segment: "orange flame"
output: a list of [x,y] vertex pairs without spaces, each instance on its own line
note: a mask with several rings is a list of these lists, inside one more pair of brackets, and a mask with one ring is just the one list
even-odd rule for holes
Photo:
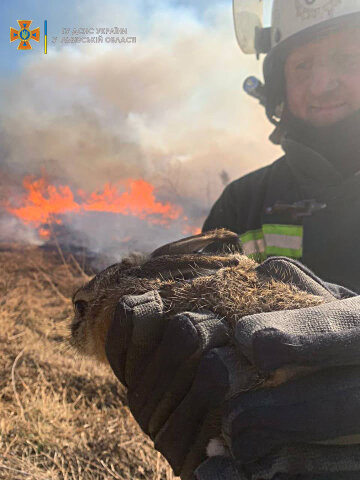
[[[78,201],[69,186],[56,186],[48,183],[45,178],[34,179],[33,177],[26,177],[22,183],[27,192],[19,207],[15,207],[9,204],[6,207],[9,212],[21,219],[25,223],[34,225],[38,229],[39,235],[45,238],[49,238],[51,234],[51,224],[61,224],[62,222],[59,216],[68,213],[80,213],[93,211],[102,212],[110,212],[125,215],[133,215],[150,223],[167,225],[171,221],[178,219],[183,213],[182,207],[168,203],[163,203],[155,199],[154,186],[142,179],[135,180],[131,179],[119,184],[106,184],[102,190],[88,194],[81,190],[77,191]],[[188,231],[192,233],[199,230],[194,227],[187,227]],[[120,193],[124,186],[127,190]],[[183,216],[182,220],[186,221],[187,217]]]
[[[151,223],[167,223],[167,220],[173,220],[179,217],[182,211],[181,207],[171,205],[170,203],[163,204],[156,201],[154,194],[154,186],[143,180],[130,180],[126,182],[130,191],[119,195],[117,187],[106,184],[102,193],[94,193],[90,194],[90,198],[85,201],[82,207],[86,211],[97,211],[117,213],[125,215],[134,215],[144,220],[148,215],[156,214],[162,216],[162,220],[151,219]],[[79,192],[82,196],[84,192]]]
[[50,238],[51,234],[50,230],[48,230],[44,228],[39,228],[38,232],[40,236],[44,238],[45,239],[46,239]]
[[183,228],[183,234],[186,235],[191,235],[189,236],[200,234],[202,230],[199,227],[195,226],[188,225]]
[[52,218],[54,215],[63,214],[70,211],[77,211],[80,207],[75,201],[72,193],[69,187],[65,186],[56,187],[52,185],[47,185],[46,180],[42,178],[32,181],[30,177],[26,177],[23,182],[24,188],[28,191],[28,195],[24,200],[24,206],[17,208],[8,207],[8,211],[20,218],[27,223],[33,222],[37,226],[43,223],[53,222],[57,220]]

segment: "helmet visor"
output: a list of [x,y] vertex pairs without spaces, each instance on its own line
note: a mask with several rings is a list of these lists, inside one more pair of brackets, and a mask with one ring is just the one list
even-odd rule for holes
[[234,24],[237,41],[242,51],[247,54],[252,54],[256,53],[255,42],[255,33],[257,28],[262,28],[263,8],[263,0],[233,0],[233,14]]

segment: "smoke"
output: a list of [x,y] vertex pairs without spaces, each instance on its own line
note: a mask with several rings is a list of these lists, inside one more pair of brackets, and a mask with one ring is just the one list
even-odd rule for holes
[[[45,174],[57,185],[68,185],[75,191],[81,188],[86,194],[103,188],[105,183],[140,178],[154,184],[157,200],[181,205],[190,225],[200,227],[210,207],[224,187],[224,178],[231,180],[274,160],[279,151],[267,141],[271,128],[261,107],[242,92],[242,82],[248,74],[260,74],[260,63],[241,54],[235,42],[230,6],[221,3],[210,6],[200,14],[189,7],[168,3],[134,2],[133,7],[119,8],[119,3],[103,2],[100,10],[98,2],[84,1],[78,9],[79,20],[75,26],[128,26],[129,34],[137,36],[136,44],[58,45],[57,49],[50,46],[48,55],[31,56],[16,79],[3,83],[0,166],[1,172],[9,177],[17,195],[22,192],[21,181],[27,175],[39,176]],[[89,214],[83,216],[69,215],[67,225],[86,236],[91,248],[101,251],[109,247],[109,239],[131,238],[141,246],[151,247],[182,235],[182,227],[177,223],[165,226],[149,225],[146,221],[121,215],[112,219]],[[81,10],[91,11],[91,15],[80,17]],[[24,229],[19,222],[19,237]]]

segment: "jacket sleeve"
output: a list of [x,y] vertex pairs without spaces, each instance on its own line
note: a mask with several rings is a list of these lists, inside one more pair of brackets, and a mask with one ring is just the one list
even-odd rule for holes
[[224,228],[228,229],[237,233],[237,212],[235,207],[236,201],[234,190],[234,184],[232,183],[225,188],[221,195],[212,207],[210,212],[207,218],[204,223],[202,230],[204,232],[218,228]]
[[268,179],[272,167],[271,165],[252,172],[230,183],[225,189],[213,206],[203,226],[203,232],[218,228],[225,228],[239,234],[245,233],[249,229],[260,228],[261,214],[264,202],[264,195],[267,187]]

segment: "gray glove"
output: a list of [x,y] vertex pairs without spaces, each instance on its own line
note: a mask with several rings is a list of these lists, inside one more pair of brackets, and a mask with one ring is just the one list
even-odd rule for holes
[[[300,288],[314,294],[321,295],[328,301],[324,305],[305,309],[264,313],[241,318],[236,327],[236,340],[242,351],[259,370],[268,372],[288,364],[319,366],[323,367],[339,365],[360,365],[360,298],[353,292],[344,288],[327,284],[316,277],[305,267],[292,261],[274,257],[261,264],[258,268],[258,272],[271,276],[276,279],[295,284]],[[341,295],[342,302],[336,302],[335,292]]]
[[[154,291],[143,295],[123,297],[116,310],[106,343],[106,351],[109,362],[115,374],[122,383],[127,386],[129,406],[135,418],[142,428],[153,440],[157,449],[167,458],[175,473],[184,479],[191,478],[193,471],[206,457],[206,447],[210,439],[219,435],[221,426],[221,416],[219,407],[224,401],[233,380],[227,369],[227,363],[222,361],[224,355],[228,359],[234,355],[234,348],[227,347],[230,337],[227,323],[211,313],[185,313],[167,319],[159,294]],[[237,375],[237,382],[242,384],[244,389],[250,388],[257,380],[257,374],[246,359],[236,355],[236,361],[241,375]],[[218,349],[222,353],[218,359],[217,353]]]
[[[240,348],[229,346],[229,331],[226,323],[214,315],[204,312],[177,315],[168,319],[157,291],[143,295],[124,297],[119,304],[109,331],[106,348],[108,359],[119,380],[128,387],[129,407],[142,428],[154,440],[156,448],[167,458],[175,473],[185,479],[191,478],[194,470],[205,458],[205,449],[209,439],[218,435],[221,409],[227,399],[223,429],[237,462],[223,459],[209,459],[196,470],[194,478],[201,480],[226,478],[225,474],[240,480],[254,478],[312,479],[324,477],[289,476],[290,467],[276,470],[276,460],[282,457],[269,458],[272,452],[283,447],[284,442],[305,443],[314,434],[311,423],[312,405],[319,408],[319,390],[311,391],[324,377],[316,377],[313,383],[301,384],[299,390],[310,388],[308,397],[300,397],[304,405],[298,422],[299,411],[286,408],[298,396],[300,379],[273,390],[271,396],[268,391],[245,392],[257,386],[258,376],[252,364],[266,374],[279,366],[288,365],[288,357],[284,356],[273,366],[267,352],[273,352],[271,338],[278,343],[279,335],[268,337],[266,332],[277,331],[279,322],[289,314],[299,312],[298,323],[302,345],[308,345],[314,326],[309,322],[308,330],[301,329],[306,311],[321,312],[331,306],[337,312],[337,307],[349,301],[335,302],[334,292],[350,295],[347,291],[330,287],[299,266],[280,259],[273,259],[259,267],[261,274],[278,278],[295,283],[305,290],[324,296],[329,303],[317,308],[290,312],[278,312],[241,319],[236,327],[236,340]],[[349,369],[344,379],[342,372],[332,375],[332,382],[329,387],[333,400],[348,382],[353,382],[356,371]],[[300,427],[300,436],[289,436],[285,427],[292,423],[296,434]],[[352,386],[353,399],[352,408],[356,408],[356,382]],[[291,322],[281,330],[281,340],[292,327]],[[262,338],[267,338],[267,350],[262,350]],[[277,472],[265,476],[266,471],[272,472],[271,467]],[[263,457],[268,459],[268,463],[260,463]],[[323,437],[330,438],[328,429]],[[265,414],[272,407],[270,417]],[[325,414],[325,420],[333,419]],[[285,460],[277,464],[287,465]],[[299,363],[306,363],[303,357]],[[289,347],[280,341],[281,346]]]
[[[246,478],[256,479],[325,479],[347,479],[360,478],[360,418],[358,414],[360,407],[360,298],[348,290],[334,287],[319,281],[318,286],[341,296],[343,300],[337,301],[328,297],[328,302],[320,306],[298,310],[264,313],[242,318],[237,324],[235,335],[237,344],[241,351],[261,374],[267,375],[277,369],[288,366],[311,366],[320,369],[316,373],[290,381],[275,388],[244,393],[233,398],[227,404],[223,425],[223,431],[227,438],[233,455],[240,464]],[[309,289],[309,279],[318,280],[301,266],[283,259],[272,258],[258,268],[263,274],[273,272],[277,278],[293,276],[299,288]]]

